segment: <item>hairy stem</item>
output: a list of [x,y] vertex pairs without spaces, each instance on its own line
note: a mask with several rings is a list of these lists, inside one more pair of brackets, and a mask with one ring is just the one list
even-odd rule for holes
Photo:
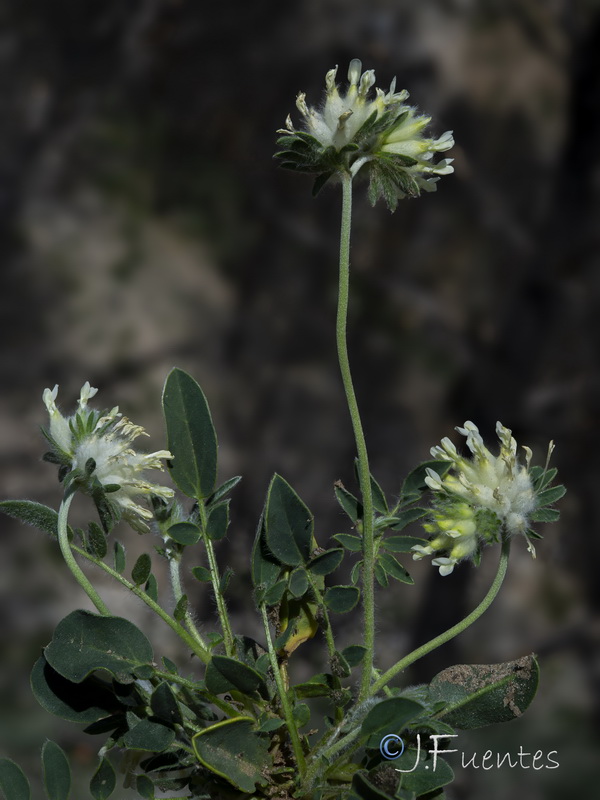
[[226,603],[219,586],[220,582],[219,572],[215,554],[213,544],[207,533],[207,517],[206,508],[202,499],[198,499],[198,508],[203,539],[206,549],[213,590],[224,639],[225,650],[228,656],[232,656],[234,651],[233,643],[234,639],[229,619]]
[[295,757],[298,770],[300,776],[304,775],[306,768],[306,762],[297,727],[282,676],[280,672],[277,655],[273,644],[268,617],[264,603],[260,608],[265,634],[271,667],[276,683],[282,710],[290,736],[292,747]]
[[359,702],[368,695],[371,681],[374,652],[374,568],[375,564],[373,514],[373,503],[367,449],[357,401],[351,375],[347,343],[347,322],[349,291],[349,277],[352,194],[352,176],[348,173],[342,176],[343,195],[340,240],[338,304],[336,327],[336,336],[339,365],[353,428],[358,458],[358,475],[363,507],[362,536],[362,598],[364,614],[364,643],[366,651],[362,667]]
[[499,564],[493,583],[480,604],[467,616],[460,622],[410,653],[387,670],[371,687],[370,696],[374,695],[382,689],[399,673],[416,661],[457,636],[477,620],[489,607],[497,595],[506,574],[510,548],[510,541],[507,537],[503,542]]
[[[338,691],[341,687],[341,681],[333,669],[336,658],[336,650],[332,627],[328,611],[323,598],[323,594],[317,586],[314,578],[308,570],[307,574],[310,585],[324,622],[323,629],[326,641],[330,664],[333,674],[334,686]],[[335,711],[335,721],[339,723],[343,718],[343,709],[338,703],[334,703]]]
[[[180,568],[181,564],[181,554],[177,553],[172,553],[169,558],[169,568],[172,590],[177,604],[183,595],[183,590],[181,582]],[[205,651],[207,647],[194,622],[189,607],[186,607],[184,618],[186,627],[190,634]]]
[[75,578],[100,613],[105,616],[110,616],[110,611],[81,569],[78,565],[73,555],[72,548],[68,536],[68,526],[67,522],[69,509],[74,495],[74,492],[66,493],[61,503],[58,514],[57,532],[60,547],[64,560]]
[[182,640],[200,659],[206,665],[210,659],[210,654],[206,647],[199,644],[188,632],[188,631],[169,615],[164,609],[139,587],[130,582],[118,572],[99,559],[92,556],[82,549],[75,546],[72,548],[79,554],[100,568],[128,589],[139,598],[155,612]]

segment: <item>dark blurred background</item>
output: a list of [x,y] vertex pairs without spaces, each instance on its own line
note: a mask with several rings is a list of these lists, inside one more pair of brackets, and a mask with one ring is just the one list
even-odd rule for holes
[[[352,253],[351,356],[374,472],[390,496],[396,494],[407,471],[466,419],[474,420],[491,443],[498,418],[543,462],[549,438],[556,441],[555,463],[568,490],[559,524],[549,526],[535,562],[516,541],[506,584],[493,609],[469,631],[416,666],[406,679],[420,683],[453,662],[484,663],[540,653],[541,691],[524,718],[457,740],[465,752],[557,751],[557,770],[460,770],[448,800],[593,798],[599,763],[600,677],[598,454],[600,450],[598,365],[600,169],[600,8],[595,0],[324,0],[203,3],[191,0],[22,0],[0,6],[0,219],[2,259],[0,374],[0,484],[3,497],[27,497],[58,506],[60,495],[53,467],[38,461],[45,447],[37,426],[46,423],[41,391],[59,382],[62,407],[70,410],[85,379],[100,388],[98,404],[116,405],[151,432],[150,449],[165,446],[159,401],[163,380],[173,364],[192,372],[209,398],[219,435],[222,477],[245,476],[234,495],[231,533],[217,555],[237,571],[229,597],[236,629],[262,636],[248,604],[248,551],[269,479],[275,469],[289,480],[315,513],[318,541],[349,528],[331,493],[336,478],[353,488],[353,441],[337,370],[334,337],[339,189],[310,198],[311,179],[280,171],[272,160],[275,136],[301,89],[317,104],[327,69],[359,56],[385,89],[394,74],[419,108],[433,116],[432,132],[455,131],[455,175],[441,179],[438,193],[402,203],[393,217],[382,204],[371,210],[361,186],[356,191]],[[27,684],[31,666],[61,617],[86,603],[50,540],[3,518],[0,533],[0,750],[39,776],[39,747],[48,735],[69,751],[81,781],[96,768],[93,741],[39,709]],[[411,565],[416,587],[395,586],[378,594],[381,666],[454,623],[483,596],[498,554],[487,550],[479,572],[465,565],[443,580],[428,563]],[[186,660],[169,633],[115,587],[96,576],[109,605],[135,620],[153,639],[157,653]],[[298,652],[297,678],[319,662],[325,647],[319,639]],[[201,621],[211,619],[212,601],[187,580]],[[157,541],[121,531],[132,558]],[[342,644],[356,642],[357,619],[339,618]]]

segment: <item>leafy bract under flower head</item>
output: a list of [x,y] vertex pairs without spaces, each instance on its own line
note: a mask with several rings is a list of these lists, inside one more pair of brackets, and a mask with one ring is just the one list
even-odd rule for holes
[[498,422],[496,428],[500,443],[499,453],[495,457],[486,447],[476,425],[469,421],[456,430],[466,437],[466,444],[471,453],[471,458],[461,456],[450,439],[444,438],[439,446],[432,447],[431,454],[437,460],[450,462],[450,466],[444,476],[427,467],[426,485],[434,492],[435,506],[429,520],[424,526],[431,538],[428,544],[413,547],[413,558],[418,559],[428,555],[438,554],[432,563],[438,567],[442,575],[450,574],[456,563],[466,558],[479,559],[481,546],[498,540],[500,536],[524,535],[528,542],[528,549],[534,557],[535,551],[530,538],[541,538],[529,526],[531,520],[553,521],[559,517],[555,509],[542,509],[564,495],[564,487],[547,488],[556,474],[556,469],[548,470],[548,461],[555,445],[550,444],[545,468],[531,467],[532,450],[525,446],[525,464],[520,463],[517,454],[517,444],[509,429]]
[[142,474],[147,469],[163,469],[162,459],[172,459],[171,453],[163,449],[149,454],[136,452],[131,445],[138,436],[147,435],[143,428],[132,423],[118,412],[118,407],[102,412],[88,408],[88,401],[97,394],[87,381],[81,389],[77,410],[72,416],[65,418],[56,405],[58,386],[44,391],[43,398],[50,417],[49,429],[44,432],[52,447],[49,459],[61,465],[63,479],[72,483],[81,491],[110,506],[114,517],[122,517],[138,532],[148,532],[148,522],[152,517],[151,511],[137,502],[141,496],[157,496],[166,499],[173,497],[173,490],[147,481]]
[[423,133],[432,118],[417,113],[415,108],[405,103],[409,93],[405,90],[395,92],[395,78],[387,92],[375,87],[375,74],[372,69],[361,73],[361,60],[353,59],[350,64],[348,75],[349,86],[344,93],[336,84],[337,66],[327,73],[325,101],[320,110],[308,106],[304,92],[298,95],[296,105],[303,117],[305,130],[296,130],[289,115],[278,143],[283,149],[275,155],[283,160],[282,166],[293,170],[318,173],[314,191],[315,195],[328,179],[336,174],[350,173],[354,177],[364,166],[370,177],[369,198],[373,204],[382,196],[392,212],[401,198],[418,196],[422,190],[434,192],[439,176],[453,172],[452,158],[433,163],[434,154],[450,149],[455,143],[449,130],[438,138],[427,138]]

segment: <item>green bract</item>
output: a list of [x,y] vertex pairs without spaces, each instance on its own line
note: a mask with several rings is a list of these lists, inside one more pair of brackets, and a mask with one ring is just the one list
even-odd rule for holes
[[432,160],[437,153],[449,150],[454,144],[452,132],[448,131],[438,138],[428,138],[423,134],[432,118],[418,114],[414,107],[406,104],[408,91],[395,92],[395,78],[387,93],[377,87],[374,91],[375,75],[372,69],[361,74],[361,60],[352,59],[348,73],[349,87],[342,93],[336,83],[337,66],[327,73],[325,102],[320,110],[307,106],[305,93],[298,94],[296,105],[304,119],[305,130],[296,130],[289,115],[284,129],[277,132],[284,134],[276,142],[282,148],[276,155],[286,169],[317,174],[314,190],[315,195],[331,177],[345,173],[355,176],[363,167],[370,177],[369,198],[373,205],[382,196],[392,212],[400,198],[419,196],[421,191],[435,191],[439,176],[453,173],[452,160],[446,158],[436,163]]

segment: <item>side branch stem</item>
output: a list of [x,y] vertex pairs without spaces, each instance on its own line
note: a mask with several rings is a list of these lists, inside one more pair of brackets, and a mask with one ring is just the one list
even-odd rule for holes
[[306,762],[295,719],[294,719],[286,688],[279,667],[277,654],[275,650],[270,630],[268,616],[264,603],[260,608],[265,634],[271,667],[276,684],[282,710],[289,733],[292,747],[300,775],[303,776],[306,770]]
[[110,616],[110,612],[98,593],[83,572],[75,560],[68,537],[68,514],[74,493],[66,493],[61,503],[58,514],[57,531],[59,544],[64,560],[79,584],[88,596],[98,611],[105,616]]
[[[169,569],[172,589],[176,603],[180,601],[184,593],[181,581],[181,553],[173,553],[169,558]],[[190,634],[196,641],[201,648],[206,651],[207,646],[197,628],[195,624],[190,610],[187,606],[185,612],[184,617],[185,621],[185,625]]]
[[145,592],[138,586],[134,585],[118,572],[101,560],[94,557],[77,547],[73,547],[76,552],[103,570],[117,581],[127,588],[147,605],[181,638],[200,659],[206,665],[210,659],[210,652],[206,648],[201,646],[188,631],[175,620],[157,603]]
[[207,556],[215,600],[223,634],[226,653],[228,656],[232,656],[234,651],[234,638],[229,619],[226,603],[222,592],[220,588],[220,577],[212,540],[209,538],[207,530],[207,517],[206,508],[202,499],[198,499],[198,507],[203,540],[206,548]]
[[452,627],[408,654],[385,672],[372,686],[369,695],[373,696],[387,685],[395,676],[413,663],[461,633],[478,619],[489,607],[497,595],[506,574],[510,548],[510,541],[507,537],[503,542],[498,569],[492,584],[482,601],[468,616]]

